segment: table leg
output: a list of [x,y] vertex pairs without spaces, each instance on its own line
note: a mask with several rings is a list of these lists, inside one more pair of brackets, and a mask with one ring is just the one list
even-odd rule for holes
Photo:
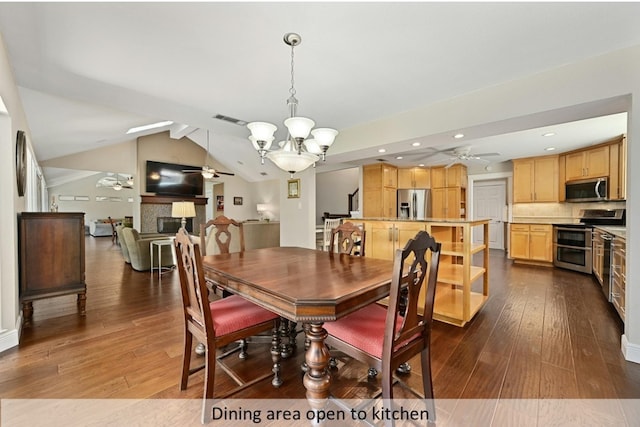
[[150,242],[150,260],[151,270],[150,268],[151,273],[151,277],[153,280],[154,268],[154,256],[153,252],[154,248],[153,242]]
[[80,314],[82,316],[86,315],[86,291],[83,291],[77,294],[77,304],[79,308]]
[[329,396],[330,378],[328,371],[328,364],[330,355],[325,344],[327,333],[323,326],[323,322],[310,323],[306,333],[310,343],[309,347],[305,354],[305,358],[308,369],[304,376],[303,382],[306,389],[306,396],[310,404],[313,409],[322,409],[324,406]]

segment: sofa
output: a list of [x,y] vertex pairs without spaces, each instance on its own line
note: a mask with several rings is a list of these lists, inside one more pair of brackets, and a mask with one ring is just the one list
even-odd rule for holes
[[[106,236],[111,237],[113,232],[111,224],[109,218],[105,219],[98,219],[91,221],[89,225],[90,229],[90,235],[94,237],[101,237]],[[124,219],[120,218],[112,220],[117,224],[122,224]]]
[[[125,262],[130,263],[133,269],[139,271],[149,271],[151,268],[151,242],[155,240],[168,240],[170,236],[159,234],[141,234],[133,228],[129,227],[117,226],[115,231],[118,233],[121,249]],[[171,246],[161,246],[161,266],[168,267],[175,265],[173,247]],[[158,258],[157,252],[154,252],[154,265],[157,266]]]

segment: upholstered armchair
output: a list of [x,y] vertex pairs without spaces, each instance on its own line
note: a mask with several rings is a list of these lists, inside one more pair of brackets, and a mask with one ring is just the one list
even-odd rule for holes
[[[138,271],[147,271],[151,269],[151,260],[150,243],[155,240],[168,239],[168,236],[162,235],[155,235],[151,236],[145,235],[140,235],[137,230],[127,227],[120,228],[121,242],[121,247],[126,246],[126,256],[125,253],[125,248],[121,249],[126,260],[128,255],[132,268]],[[174,260],[172,247],[168,245],[161,248],[161,266],[174,266]],[[154,259],[157,259],[157,255],[154,253]]]

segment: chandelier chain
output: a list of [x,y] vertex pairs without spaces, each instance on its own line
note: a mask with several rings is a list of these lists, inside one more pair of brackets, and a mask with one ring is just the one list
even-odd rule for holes
[[291,84],[290,93],[292,97],[295,97],[296,91],[294,85],[294,46],[292,43],[291,48]]

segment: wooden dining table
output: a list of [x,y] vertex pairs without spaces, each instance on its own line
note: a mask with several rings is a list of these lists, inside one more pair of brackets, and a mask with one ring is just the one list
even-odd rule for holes
[[327,333],[323,326],[324,322],[331,322],[389,295],[393,265],[392,261],[333,253],[297,247],[272,247],[230,254],[208,255],[203,258],[203,267],[206,277],[215,281],[227,290],[273,312],[290,321],[309,324],[305,331],[309,346],[305,354],[307,369],[303,380],[307,398],[313,408],[322,408],[328,399],[331,379],[328,370],[330,355],[324,343]]

